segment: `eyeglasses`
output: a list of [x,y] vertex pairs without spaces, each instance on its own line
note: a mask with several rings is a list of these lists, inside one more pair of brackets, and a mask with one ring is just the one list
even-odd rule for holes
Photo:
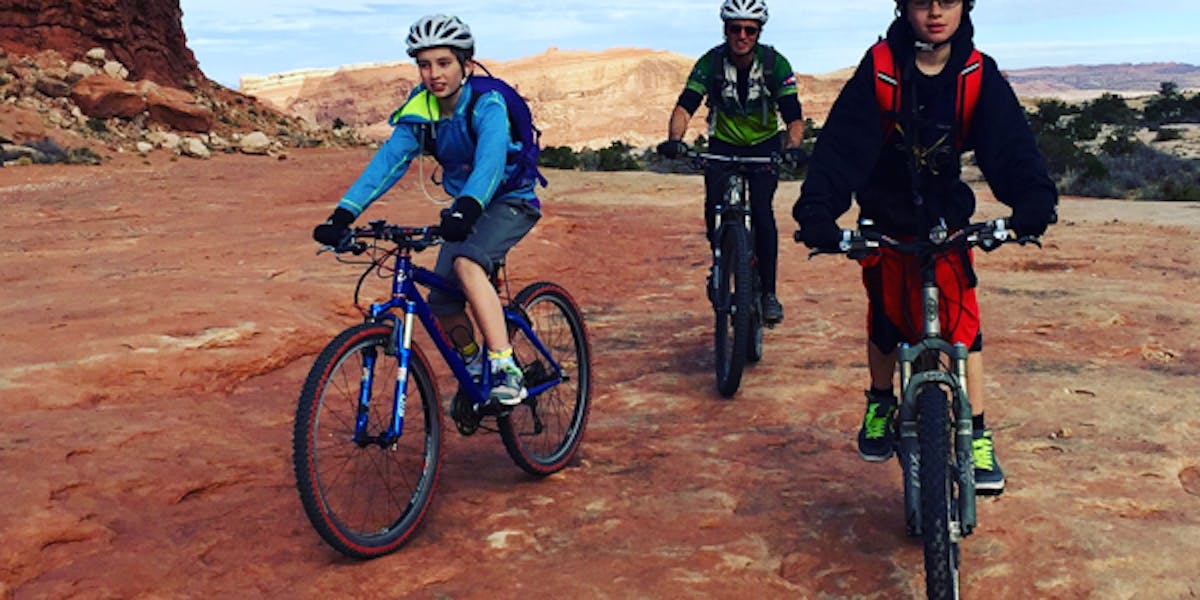
[[909,4],[911,8],[919,10],[926,10],[930,8],[932,4],[936,1],[940,8],[945,9],[951,9],[961,4],[962,0],[909,0]]
[[747,37],[754,37],[760,32],[761,28],[758,26],[751,25],[725,24],[725,31],[726,35],[738,35],[744,32]]

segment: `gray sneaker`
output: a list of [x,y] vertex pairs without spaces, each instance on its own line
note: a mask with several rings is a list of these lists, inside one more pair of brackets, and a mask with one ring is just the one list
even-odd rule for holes
[[529,395],[524,385],[523,372],[513,363],[494,365],[492,373],[493,386],[489,394],[489,400],[495,401],[505,406],[516,406]]

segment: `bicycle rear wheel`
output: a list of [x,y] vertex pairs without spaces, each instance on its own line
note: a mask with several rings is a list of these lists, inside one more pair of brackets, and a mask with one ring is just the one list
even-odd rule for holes
[[[393,397],[399,369],[397,360],[388,352],[394,328],[389,324],[363,324],[345,330],[321,351],[307,377],[298,402],[293,435],[293,458],[297,487],[306,515],[323,540],[341,553],[359,559],[374,558],[394,551],[407,541],[421,523],[433,495],[440,468],[441,414],[427,359],[416,347],[410,356],[406,405],[401,436],[394,440],[382,439],[393,419]],[[366,419],[366,434],[374,438],[355,441],[356,419]],[[360,411],[360,392],[368,372],[372,383],[365,396],[366,408]]]
[[718,391],[725,397],[732,397],[739,387],[744,367],[748,357],[751,338],[752,298],[752,275],[749,257],[749,242],[746,228],[736,225],[726,225],[720,229],[720,254],[716,274],[714,302],[715,322],[714,342],[716,378]]
[[[524,288],[514,299],[513,308],[520,311],[547,352],[543,354],[528,336],[514,324],[510,326],[515,359],[524,372],[526,388],[531,390],[531,395],[509,413],[498,418],[498,428],[508,454],[519,467],[534,476],[543,477],[563,469],[575,455],[582,439],[590,409],[591,374],[590,347],[584,322],[575,302],[565,290],[553,283],[539,281]],[[549,383],[554,384],[538,393],[537,388]],[[557,371],[549,358],[559,365]]]
[[927,595],[931,599],[951,599],[959,597],[959,554],[960,524],[955,476],[955,456],[953,451],[950,407],[945,390],[936,385],[924,385],[917,394],[920,456],[919,476],[921,487],[921,511]]

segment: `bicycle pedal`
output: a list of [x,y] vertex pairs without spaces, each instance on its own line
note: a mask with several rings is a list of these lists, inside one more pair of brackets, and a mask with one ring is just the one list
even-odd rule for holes
[[473,405],[475,413],[481,417],[489,416],[496,417],[505,417],[510,415],[515,407],[504,405],[497,401],[490,400],[482,404]]

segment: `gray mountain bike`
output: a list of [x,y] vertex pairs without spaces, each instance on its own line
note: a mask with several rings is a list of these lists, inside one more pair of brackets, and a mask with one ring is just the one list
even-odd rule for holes
[[900,241],[872,230],[870,221],[861,221],[859,230],[845,230],[839,249],[816,250],[810,254],[841,253],[857,259],[887,248],[920,258],[923,325],[921,340],[914,344],[901,344],[897,352],[902,396],[897,421],[898,443],[897,454],[903,475],[906,530],[910,536],[922,537],[928,599],[959,598],[960,541],[976,528],[976,494],[972,448],[972,413],[966,386],[967,346],[943,340],[939,312],[939,290],[935,274],[936,263],[948,255],[976,246],[990,251],[1009,241],[1039,245],[1036,237],[1016,237],[1003,218],[969,225],[951,233],[943,224],[933,227],[925,240]]

